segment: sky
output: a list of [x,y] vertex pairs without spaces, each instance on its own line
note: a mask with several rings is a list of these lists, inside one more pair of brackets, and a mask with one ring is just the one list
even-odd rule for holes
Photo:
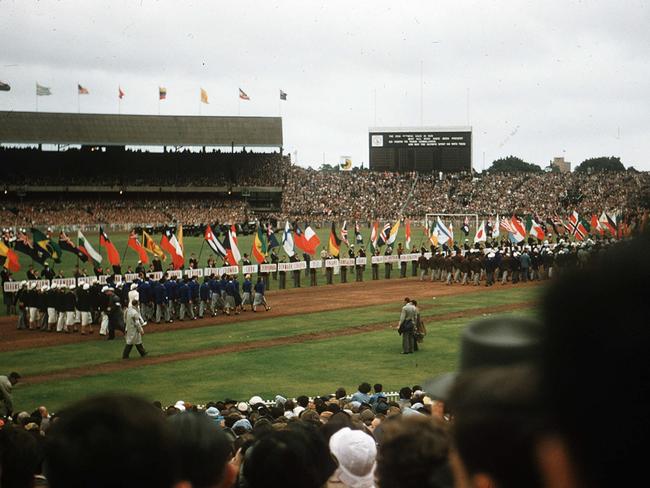
[[[368,165],[368,127],[471,126],[473,133],[473,167],[480,172],[498,158],[513,155],[545,168],[553,157],[564,157],[575,166],[589,157],[619,156],[625,166],[650,171],[650,4],[647,0],[533,1],[522,0],[388,1],[282,1],[76,0],[0,0],[0,80],[11,85],[10,92],[0,91],[0,110],[38,111],[100,113],[118,113],[118,85],[126,94],[119,108],[123,114],[159,114],[158,86],[167,87],[167,99],[159,104],[162,115],[282,116],[284,148],[301,167],[340,163],[340,156],[351,156],[354,166]],[[52,96],[35,98],[35,82],[51,88]],[[209,105],[199,102],[200,87],[209,93]],[[90,94],[77,97],[77,83],[87,88]],[[249,95],[251,101],[239,101],[239,87]],[[287,101],[279,101],[280,89],[287,93]]]

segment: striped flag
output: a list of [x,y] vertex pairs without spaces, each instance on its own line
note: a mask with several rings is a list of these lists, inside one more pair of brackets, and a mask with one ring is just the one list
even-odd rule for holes
[[100,264],[102,261],[102,256],[95,250],[87,239],[79,229],[78,231],[78,244],[79,248],[88,258],[92,259],[95,263]]
[[78,85],[78,94],[81,95],[85,95],[89,94],[89,90],[81,85],[79,83]]
[[258,225],[258,228],[253,240],[252,253],[253,256],[259,264],[265,263],[267,252],[267,248],[264,236],[264,233],[261,225]]
[[165,100],[167,95],[167,91],[165,87],[159,87],[159,100]]
[[214,234],[212,230],[210,225],[207,225],[204,234],[204,239],[215,254],[223,258],[225,257],[227,253],[226,250],[222,244],[217,238]]
[[390,232],[386,241],[387,246],[388,245],[393,245],[397,237],[400,225],[400,221],[398,218],[397,220],[390,230]]
[[288,256],[291,257],[295,254],[293,236],[291,231],[291,227],[288,221],[286,221],[283,236],[282,242],[283,248]]
[[379,223],[375,221],[372,226],[370,238],[370,242],[373,248],[377,248],[379,233],[378,229]]
[[342,226],[341,231],[341,239],[349,248],[348,234],[347,225],[347,221],[345,220]]
[[52,93],[50,87],[43,86],[38,83],[36,83],[36,95],[39,96],[48,96],[52,95]]
[[239,97],[240,99],[249,101],[250,99],[250,98],[240,87],[239,90]]
[[339,256],[340,251],[341,239],[337,236],[334,221],[331,225],[331,230],[328,243],[328,249],[330,255],[336,258]]
[[122,87],[118,86],[118,97],[119,99],[123,99],[125,95],[125,92],[120,88]]
[[405,227],[405,246],[407,250],[411,250],[411,233],[410,220],[406,218]]
[[160,246],[156,244],[152,237],[145,231],[143,229],[143,241],[145,250],[149,253],[157,257],[163,261],[167,260],[164,252]]

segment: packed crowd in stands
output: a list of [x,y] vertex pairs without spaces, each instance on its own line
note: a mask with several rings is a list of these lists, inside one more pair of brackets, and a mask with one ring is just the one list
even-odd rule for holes
[[[514,315],[485,317],[469,324],[461,334],[458,372],[435,376],[421,385],[401,387],[398,397],[387,397],[381,384],[362,382],[351,396],[342,387],[330,394],[289,398],[279,395],[269,402],[256,395],[246,401],[225,399],[198,406],[182,399],[167,407],[135,397],[116,394],[87,398],[53,414],[43,405],[30,412],[14,410],[14,397],[20,394],[21,375],[14,372],[0,378],[0,400],[4,415],[0,425],[0,485],[18,488],[38,486],[61,487],[205,487],[366,488],[577,487],[635,486],[645,477],[645,463],[639,462],[650,430],[647,351],[650,346],[647,299],[647,278],[650,273],[650,243],[646,235],[599,254],[575,272],[565,274],[547,290],[542,300],[540,320]],[[624,412],[613,425],[602,425],[603,409],[593,407],[603,400],[603,395],[613,395],[617,406]],[[617,304],[613,306],[573,306],[577,303]]]
[[117,224],[167,224],[173,221],[195,224],[217,221],[235,223],[259,218],[320,223],[334,218],[363,221],[394,220],[399,214],[421,219],[426,213],[476,213],[482,216],[534,214],[546,220],[554,215],[565,216],[576,210],[581,214],[600,214],[603,210],[616,214],[641,214],[650,200],[650,173],[642,172],[509,174],[500,173],[466,174],[449,174],[440,179],[436,174],[394,173],[363,171],[323,171],[289,165],[288,158],[277,155],[225,153],[227,173],[219,173],[220,164],[202,172],[188,172],[191,162],[146,174],[134,173],[115,179],[100,180],[98,176],[68,176],[61,174],[37,177],[12,173],[5,175],[5,183],[21,182],[36,185],[71,184],[144,185],[253,187],[282,187],[282,200],[279,208],[267,205],[261,211],[242,193],[196,195],[167,193],[157,199],[148,194],[130,193],[121,197],[101,196],[73,198],[67,195],[27,195],[19,199],[15,194],[6,194],[0,207],[0,222],[4,225],[48,225],[112,223]]

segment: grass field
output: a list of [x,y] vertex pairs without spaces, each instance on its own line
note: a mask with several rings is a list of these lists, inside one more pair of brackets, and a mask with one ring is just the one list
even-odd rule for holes
[[[43,404],[55,411],[72,401],[102,391],[135,392],[168,405],[182,399],[198,403],[227,398],[246,399],[255,394],[270,398],[277,394],[292,396],[300,394],[328,394],[341,385],[351,393],[361,381],[382,382],[387,392],[418,383],[438,373],[454,369],[457,359],[459,336],[463,327],[473,320],[484,315],[482,309],[499,306],[520,308],[512,313],[536,315],[535,305],[542,287],[507,287],[486,293],[482,287],[475,292],[421,300],[420,305],[429,333],[417,354],[406,356],[400,355],[400,337],[388,326],[396,323],[401,305],[397,300],[373,306],[230,323],[185,330],[168,331],[145,335],[145,344],[152,359],[186,353],[203,352],[203,357],[173,360],[159,364],[138,366],[137,354],[127,366],[137,366],[108,373],[93,371],[100,367],[118,363],[123,341],[97,341],[0,353],[0,372],[19,371],[27,381],[14,389],[16,408],[29,410]],[[67,371],[71,368],[83,368],[83,373],[73,378],[59,377],[29,385],[29,377]],[[234,344],[250,345],[249,350],[217,353]],[[309,333],[320,333],[316,338],[293,343],[295,337]],[[357,326],[372,326],[349,335],[338,335]],[[285,340],[272,347],[263,346],[265,340]]]

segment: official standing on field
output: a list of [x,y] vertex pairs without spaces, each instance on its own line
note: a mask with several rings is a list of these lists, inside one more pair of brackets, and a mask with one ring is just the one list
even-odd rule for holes
[[417,316],[417,308],[412,304],[410,299],[408,297],[404,299],[405,304],[402,309],[399,322],[398,332],[402,337],[402,347],[403,349],[402,354],[414,353],[415,343],[415,331]]

